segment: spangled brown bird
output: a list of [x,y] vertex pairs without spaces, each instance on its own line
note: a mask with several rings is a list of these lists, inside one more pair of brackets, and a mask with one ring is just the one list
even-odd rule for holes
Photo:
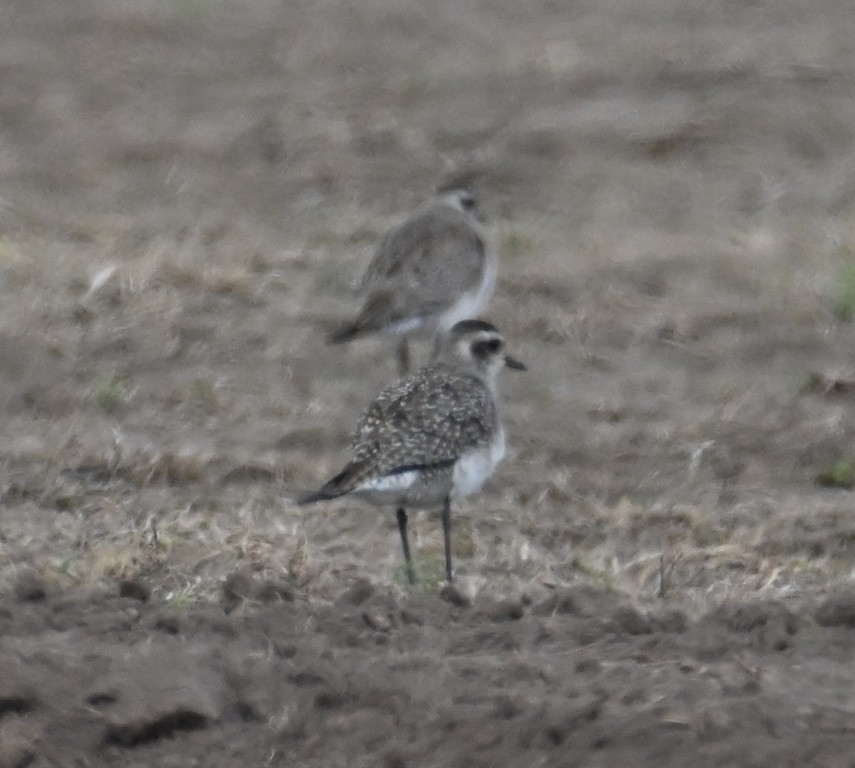
[[447,580],[452,581],[450,501],[477,492],[505,454],[505,437],[498,411],[496,379],[503,366],[524,371],[525,366],[504,352],[503,338],[494,325],[478,319],[458,322],[446,336],[434,363],[384,389],[367,409],[357,428],[352,445],[353,457],[344,468],[317,491],[302,498],[299,503],[306,504],[353,494],[379,506],[395,506],[409,582],[415,582],[408,539],[406,507],[431,508],[441,505]]
[[382,332],[401,336],[397,351],[399,372],[403,375],[409,370],[409,336],[418,333],[434,335],[434,356],[438,353],[439,339],[458,321],[478,315],[485,307],[495,287],[497,258],[484,233],[475,197],[468,189],[456,187],[438,192],[430,207],[390,231],[381,240],[361,282],[360,291],[363,296],[363,305],[356,318],[328,336],[328,343],[343,343],[366,334]]

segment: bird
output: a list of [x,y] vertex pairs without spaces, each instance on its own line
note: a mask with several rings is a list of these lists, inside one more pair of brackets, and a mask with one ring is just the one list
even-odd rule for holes
[[477,318],[457,322],[443,338],[436,360],[383,389],[363,413],[353,436],[351,460],[318,490],[298,498],[298,504],[310,504],[348,496],[359,497],[376,506],[395,507],[408,582],[416,583],[407,533],[407,508],[441,508],[447,583],[453,583],[451,543],[451,502],[478,491],[505,454],[505,436],[498,407],[497,376],[502,369],[527,370],[524,364],[505,352],[503,337],[494,324]]
[[408,374],[410,366],[409,337],[416,333],[434,336],[433,359],[438,352],[441,337],[458,321],[480,315],[494,291],[497,272],[497,255],[483,228],[484,218],[475,195],[468,187],[453,184],[438,190],[428,207],[388,232],[382,237],[362,278],[359,291],[363,298],[362,306],[354,318],[328,335],[326,343],[341,344],[367,334],[384,333],[400,336],[396,356],[400,375]]

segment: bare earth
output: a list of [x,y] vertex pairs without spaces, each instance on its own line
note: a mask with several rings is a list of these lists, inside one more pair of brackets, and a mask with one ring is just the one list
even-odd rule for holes
[[[855,17],[849,0],[705,0],[455,1],[375,0],[3,0],[0,20],[0,767],[85,766],[855,766],[855,359]],[[441,593],[442,549],[437,515],[412,516],[418,587],[405,586],[394,516],[346,501],[303,510],[291,500],[337,470],[359,411],[394,374],[393,343],[382,338],[326,348],[322,335],[356,309],[352,288],[382,232],[420,204],[437,184],[464,173],[484,201],[502,263],[490,315],[531,370],[502,380],[510,455],[482,494],[454,509],[457,593]]]

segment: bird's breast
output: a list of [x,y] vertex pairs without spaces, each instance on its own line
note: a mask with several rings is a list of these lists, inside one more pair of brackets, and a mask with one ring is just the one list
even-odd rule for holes
[[476,492],[491,475],[505,454],[505,439],[504,432],[500,427],[492,441],[487,445],[463,454],[455,464],[453,476],[453,492],[456,497],[462,497]]
[[483,272],[479,283],[467,291],[463,292],[453,304],[443,313],[438,322],[439,328],[442,332],[448,332],[458,321],[478,317],[486,306],[495,288],[497,273],[497,258],[494,251],[489,250],[486,259]]

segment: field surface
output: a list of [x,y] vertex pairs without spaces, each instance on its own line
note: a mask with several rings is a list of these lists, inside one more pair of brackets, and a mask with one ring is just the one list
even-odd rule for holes
[[[290,766],[399,768],[579,766],[855,766],[855,112],[855,13],[849,0],[530,0],[365,0],[3,0],[0,20],[0,766]],[[450,178],[465,178],[482,200],[501,264],[489,315],[530,370],[501,379],[509,455],[481,494],[454,508],[457,590],[443,592],[441,527],[433,512],[411,515],[418,586],[405,584],[393,514],[347,501],[300,509],[292,500],[340,468],[355,419],[395,371],[392,340],[368,339],[328,348],[323,336],[358,308],[353,289],[380,236]]]

